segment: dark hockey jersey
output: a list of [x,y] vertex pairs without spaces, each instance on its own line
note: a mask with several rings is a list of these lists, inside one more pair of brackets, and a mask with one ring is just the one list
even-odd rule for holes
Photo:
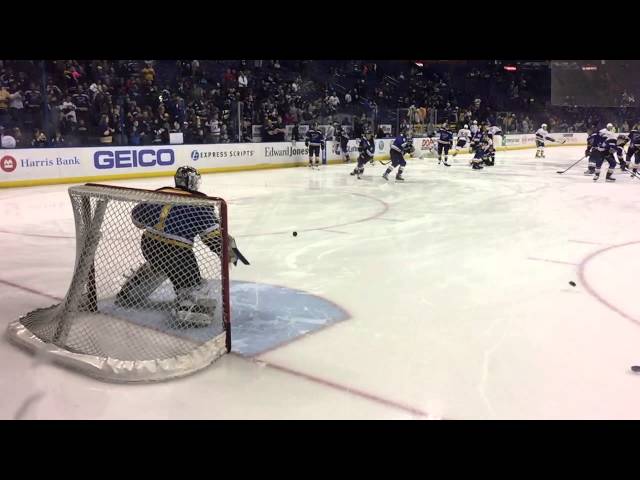
[[369,142],[366,138],[362,137],[359,144],[358,150],[364,157],[368,159],[373,158],[375,151],[375,146],[373,142]]
[[321,131],[316,129],[311,128],[307,131],[306,136],[306,144],[309,146],[324,146],[324,137]]
[[413,144],[411,140],[407,140],[404,135],[399,135],[394,141],[391,146],[391,150],[398,152],[401,154],[409,153],[409,152],[413,151]]
[[453,137],[454,135],[452,131],[448,129],[441,128],[436,132],[437,134],[438,144],[449,145],[451,145],[453,141]]
[[166,205],[155,203],[141,203],[134,207],[131,214],[133,223],[139,228],[143,228],[153,236],[168,243],[173,241],[192,246],[196,236],[205,237],[219,235],[219,222],[214,208],[202,206],[178,205]]
[[637,148],[640,147],[640,131],[636,130],[631,130],[629,133],[629,141],[630,147],[632,146]]

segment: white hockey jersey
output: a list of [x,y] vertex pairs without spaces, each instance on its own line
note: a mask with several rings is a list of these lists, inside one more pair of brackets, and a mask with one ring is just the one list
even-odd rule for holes
[[536,140],[543,141],[543,142],[547,139],[549,134],[548,131],[542,128],[540,128],[535,132]]
[[466,129],[462,128],[464,129],[460,129],[457,135],[458,140],[462,139],[469,140],[471,136],[471,131],[470,129]]

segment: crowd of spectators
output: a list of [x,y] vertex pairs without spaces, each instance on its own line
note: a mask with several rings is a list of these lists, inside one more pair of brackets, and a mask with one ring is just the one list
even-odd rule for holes
[[501,127],[506,133],[531,133],[544,121],[552,131],[583,131],[606,122],[616,122],[621,130],[634,126],[637,119],[635,108],[594,108],[550,105],[548,71],[508,72],[498,67],[427,67],[416,62],[346,61],[290,61],[268,60],[213,61],[197,60],[159,61],[109,60],[49,60],[45,61],[0,61],[0,133],[4,147],[82,146],[99,144],[130,145],[168,144],[172,134],[182,134],[184,143],[222,143],[252,141],[257,137],[264,141],[283,141],[288,125],[339,122],[350,125],[356,135],[367,125],[376,129],[379,124],[432,125],[446,119],[461,126],[474,120],[488,121]]

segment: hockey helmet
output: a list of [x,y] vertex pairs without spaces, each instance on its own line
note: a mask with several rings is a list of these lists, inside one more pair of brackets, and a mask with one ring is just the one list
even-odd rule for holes
[[183,166],[178,168],[174,176],[175,186],[180,189],[191,191],[198,191],[200,184],[201,176],[197,169],[190,166]]
[[465,124],[464,127],[464,129],[468,129],[469,128],[467,124]]
[[609,131],[613,131],[614,127],[613,124],[609,123],[606,125],[606,129]]
[[545,123],[544,122],[541,126],[542,129],[546,129],[547,128],[547,124]]

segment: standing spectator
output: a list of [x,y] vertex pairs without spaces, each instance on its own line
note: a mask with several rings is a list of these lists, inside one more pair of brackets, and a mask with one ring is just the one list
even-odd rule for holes
[[10,93],[3,84],[0,87],[0,124],[7,124],[9,119],[9,114],[8,116],[9,108]]
[[101,118],[98,126],[99,140],[101,144],[113,144],[113,135],[115,131],[112,127],[106,114],[102,114]]
[[243,71],[240,71],[238,77],[238,88],[242,89],[246,89],[248,86],[248,81],[247,77]]
[[9,109],[10,115],[14,125],[22,125],[22,113],[24,109],[23,99],[23,95],[21,90],[15,90],[14,88],[14,92],[9,94]]
[[351,95],[349,91],[346,92],[344,100],[345,100],[345,104],[350,107],[351,105],[352,99]]
[[62,113],[67,120],[73,123],[77,123],[76,110],[76,105],[71,101],[71,97],[66,96],[61,106]]
[[221,127],[218,118],[217,114],[214,114],[211,119],[205,122],[205,127],[209,128],[209,134],[207,140],[212,143],[220,143]]
[[152,83],[155,79],[156,73],[152,66],[151,67],[151,62],[145,62],[145,66],[141,71],[144,81],[148,83]]

